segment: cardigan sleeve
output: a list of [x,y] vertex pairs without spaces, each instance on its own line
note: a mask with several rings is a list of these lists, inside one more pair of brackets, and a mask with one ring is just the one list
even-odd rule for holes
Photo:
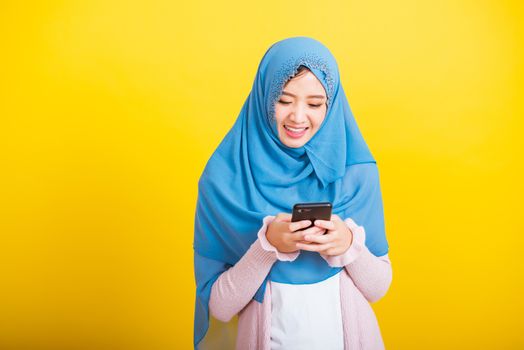
[[211,314],[220,321],[227,322],[247,305],[253,297],[264,280],[270,271],[272,266],[277,260],[286,261],[292,261],[298,256],[298,252],[290,253],[281,253],[272,245],[267,240],[265,236],[269,223],[273,221],[276,216],[266,216],[263,220],[263,224],[257,235],[257,240],[250,247],[237,263],[222,273],[214,283],[212,287],[209,303],[209,309]]
[[375,302],[381,299],[387,293],[392,281],[392,267],[388,254],[378,257],[371,253],[365,244],[365,240],[366,236],[364,227],[357,225],[350,217],[344,221],[353,233],[353,240],[351,246],[342,254],[335,256],[321,255],[328,263],[331,267],[340,267],[344,266],[351,277],[356,286],[369,302]]
[[263,226],[259,231],[257,235],[264,250],[268,251],[272,251],[276,253],[277,259],[281,261],[293,261],[297,258],[300,253],[300,250],[295,251],[297,252],[285,253],[281,252],[268,241],[266,236],[267,228],[270,223],[274,221],[275,216],[266,216],[263,220]]
[[265,279],[273,264],[277,259],[275,253],[264,250],[261,245],[258,238],[250,247],[238,262],[227,270],[222,273],[214,283],[212,287],[209,303],[209,309],[211,314],[220,321],[227,322],[247,305]]

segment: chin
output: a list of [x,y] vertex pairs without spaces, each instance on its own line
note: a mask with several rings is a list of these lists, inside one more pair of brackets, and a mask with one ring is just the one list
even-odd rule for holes
[[301,147],[306,143],[297,144],[293,144],[295,143],[291,144],[286,142],[283,142],[284,144],[290,148],[297,148]]
[[285,145],[291,148],[298,148],[303,146],[309,141],[310,137],[305,138],[304,136],[304,139],[297,140],[284,137],[285,138],[281,138],[281,142]]

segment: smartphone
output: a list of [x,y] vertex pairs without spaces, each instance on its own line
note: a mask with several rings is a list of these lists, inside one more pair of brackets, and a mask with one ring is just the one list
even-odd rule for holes
[[293,222],[305,220],[311,220],[311,225],[298,231],[304,230],[310,227],[314,226],[314,221],[318,219],[327,221],[331,220],[332,206],[331,202],[312,202],[310,203],[298,203],[293,206],[292,218],[291,221]]

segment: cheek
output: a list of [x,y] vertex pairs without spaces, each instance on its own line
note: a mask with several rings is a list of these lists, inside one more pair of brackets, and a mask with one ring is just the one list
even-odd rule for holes
[[278,123],[282,122],[284,118],[285,113],[281,107],[275,107],[275,118]]
[[314,129],[318,129],[322,123],[325,118],[326,112],[325,114],[325,110],[323,111],[319,111],[313,114],[311,118],[311,122],[313,126]]

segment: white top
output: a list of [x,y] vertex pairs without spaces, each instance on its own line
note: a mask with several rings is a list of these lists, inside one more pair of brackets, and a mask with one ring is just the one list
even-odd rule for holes
[[271,319],[271,350],[343,350],[344,346],[343,339],[343,330],[340,297],[340,272],[326,280],[311,284],[287,284],[270,281],[272,306]]

